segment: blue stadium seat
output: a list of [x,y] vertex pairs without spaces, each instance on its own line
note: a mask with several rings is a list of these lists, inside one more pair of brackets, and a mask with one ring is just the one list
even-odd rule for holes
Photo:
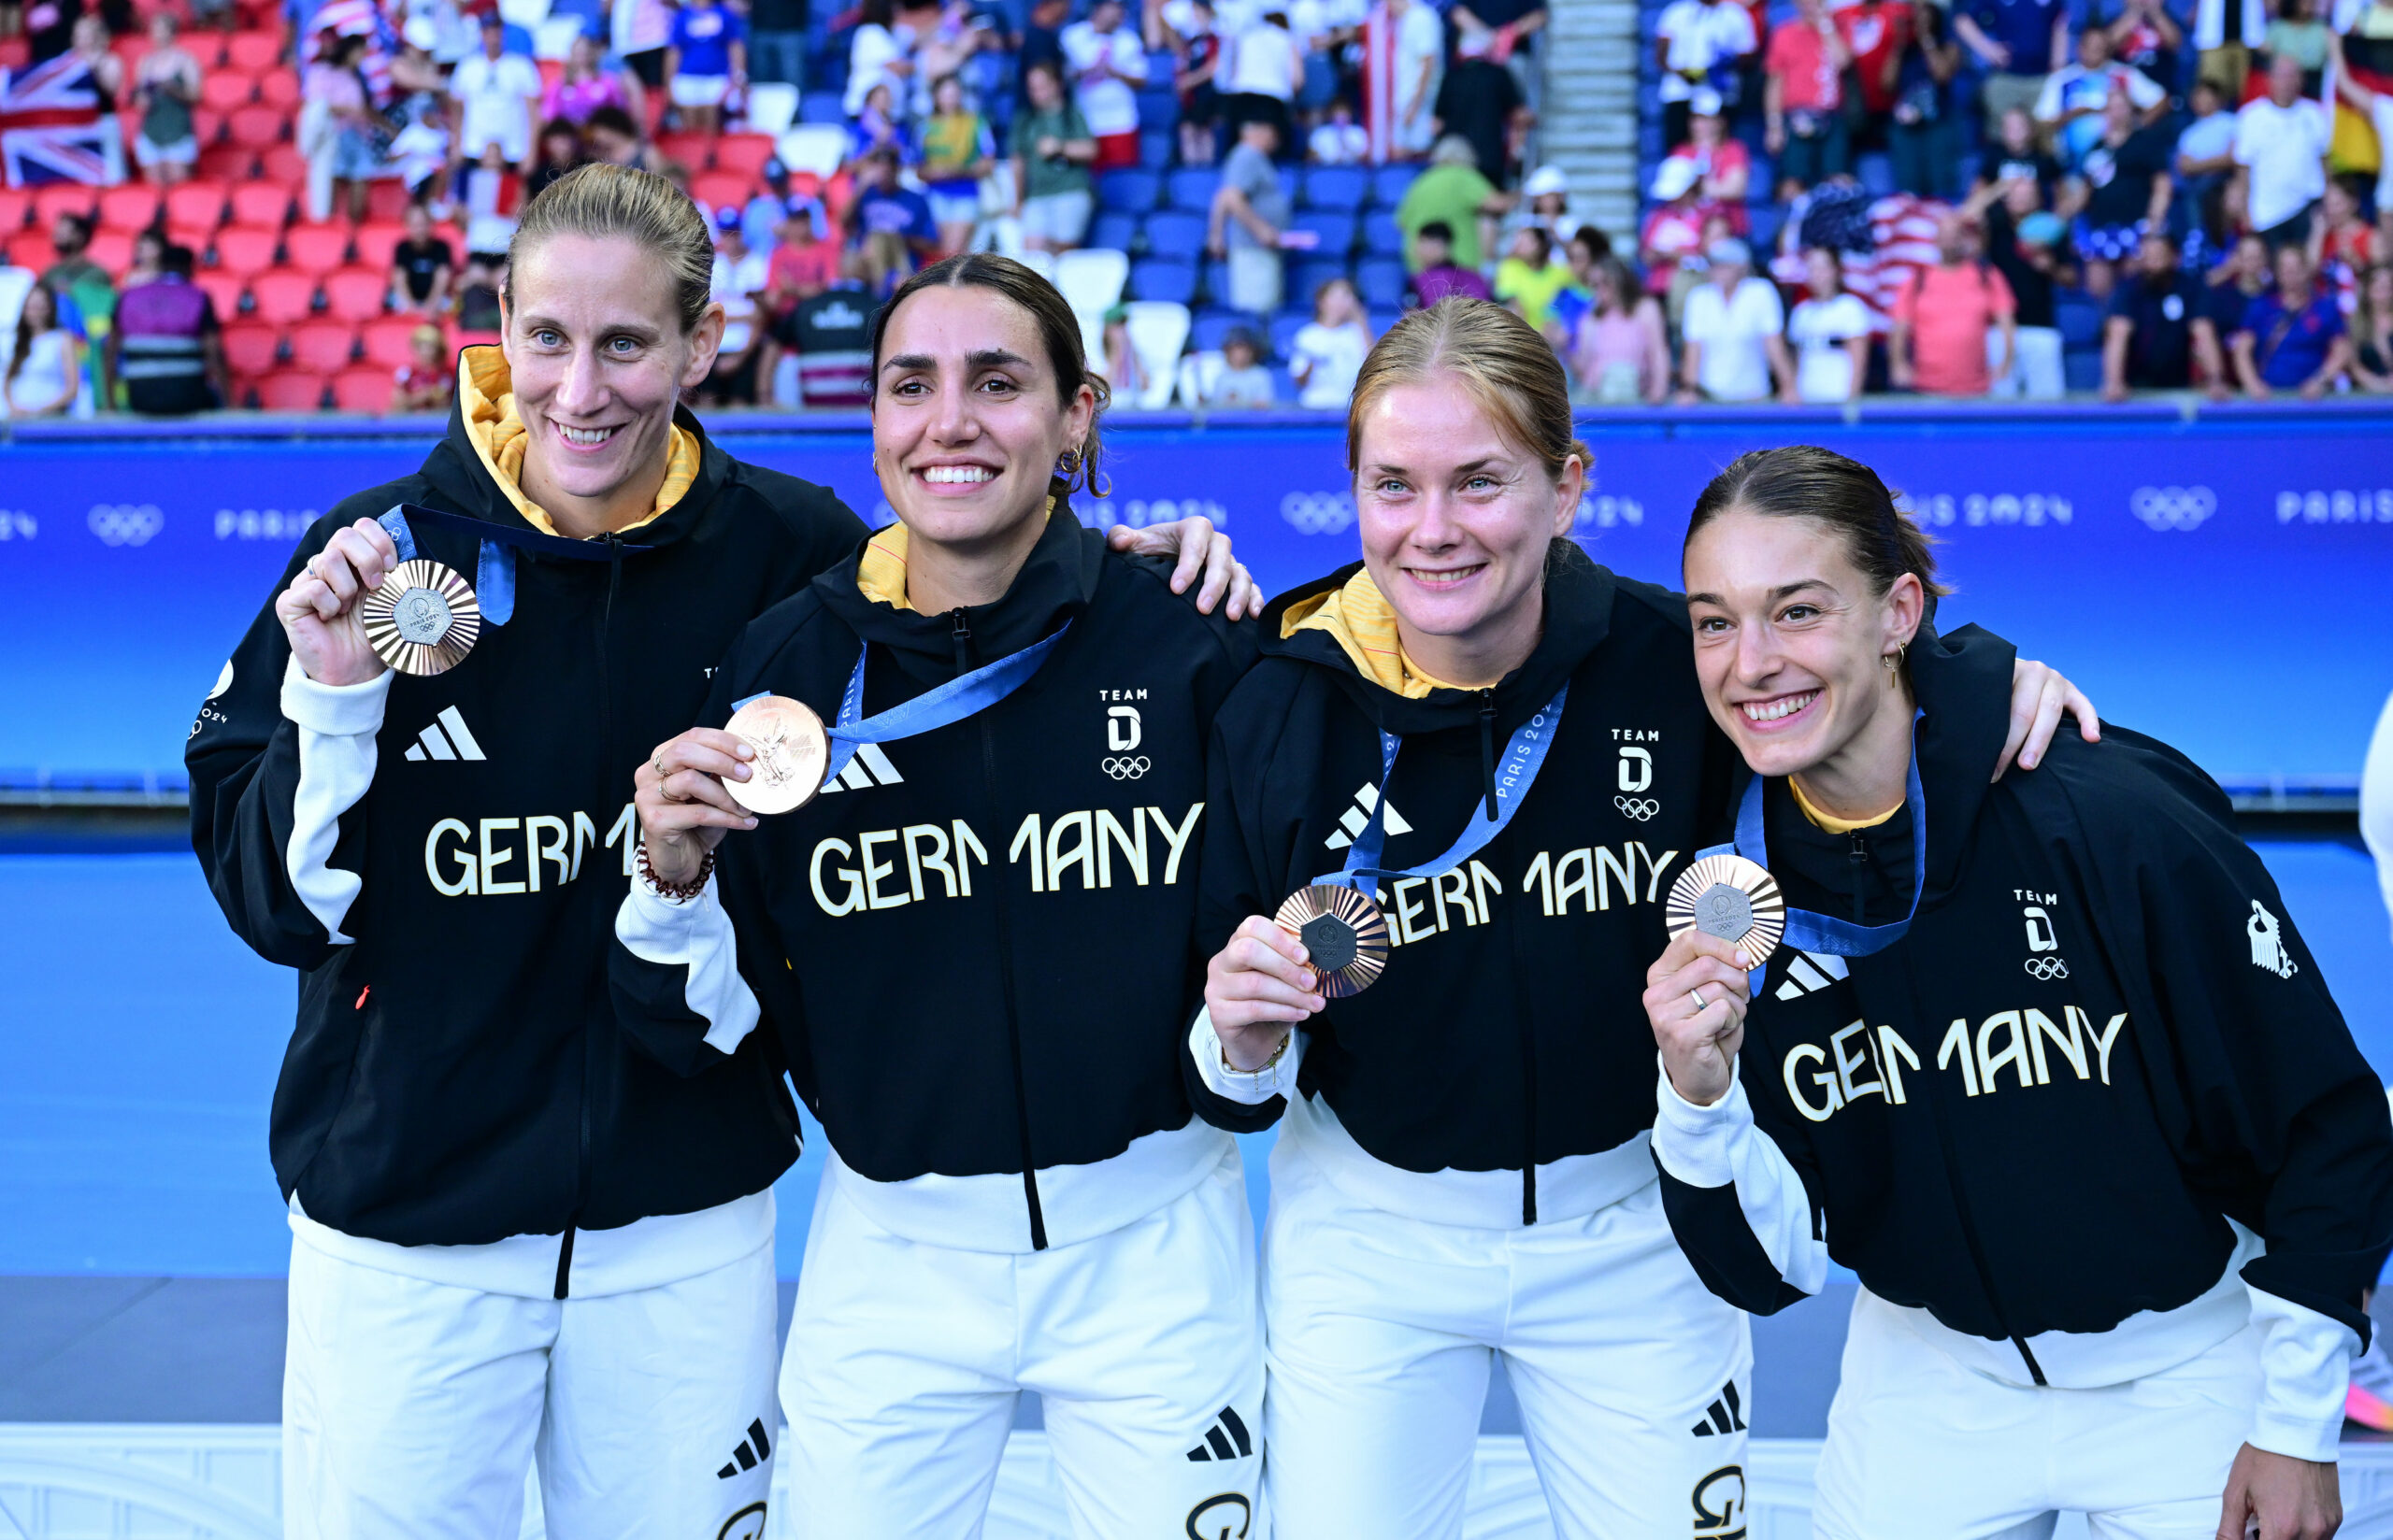
[[1750,229],[1749,239],[1757,254],[1774,250],[1778,236],[1786,218],[1787,211],[1784,205],[1770,203],[1754,205],[1749,209]]
[[1137,215],[1119,210],[1108,210],[1097,215],[1093,223],[1087,243],[1091,247],[1128,251],[1135,246],[1139,225]]
[[1343,259],[1355,244],[1357,221],[1352,211],[1311,209],[1294,215],[1290,229],[1317,236],[1319,245],[1311,249],[1312,255]]
[[1104,173],[1097,180],[1098,207],[1103,209],[1140,213],[1156,207],[1162,179],[1154,172],[1139,169],[1120,169]]
[[1358,292],[1367,307],[1394,307],[1401,306],[1409,285],[1407,270],[1400,260],[1388,257],[1366,257],[1356,264],[1355,278]]
[[843,124],[848,121],[841,93],[835,91],[818,91],[805,93],[801,99],[799,121],[808,123],[825,123]]
[[1182,168],[1170,173],[1168,178],[1168,207],[1201,214],[1209,212],[1220,179],[1220,170],[1211,167]]
[[1311,321],[1310,313],[1303,311],[1282,312],[1273,318],[1269,329],[1270,346],[1273,356],[1282,359],[1291,358],[1293,351],[1293,341],[1297,333]]
[[[1139,120],[1142,128],[1172,128],[1179,121],[1179,96],[1167,84],[1164,89],[1140,90],[1137,94]],[[1168,71],[1150,78],[1168,82],[1171,78]]]
[[1205,216],[1176,209],[1167,209],[1149,214],[1143,222],[1149,251],[1155,256],[1195,260],[1201,254],[1205,241],[1207,223]]
[[1270,369],[1274,388],[1275,405],[1282,406],[1293,406],[1297,403],[1298,392],[1291,372],[1284,364],[1274,364]]
[[1400,202],[1405,192],[1419,174],[1420,167],[1410,164],[1389,164],[1376,168],[1372,179],[1373,201],[1383,207],[1393,208]]
[[1223,308],[1211,308],[1196,315],[1192,322],[1190,348],[1196,351],[1219,350],[1229,331],[1239,326],[1253,326],[1253,319],[1241,313]]
[[1197,271],[1193,263],[1178,259],[1150,258],[1134,264],[1129,281],[1130,293],[1137,299],[1168,301],[1186,305],[1192,303],[1196,292]]
[[1405,245],[1402,231],[1391,211],[1374,210],[1365,216],[1363,230],[1363,249],[1368,253],[1399,258],[1403,257]]
[[1331,280],[1349,277],[1347,264],[1343,259],[1306,257],[1291,264],[1286,276],[1283,291],[1283,303],[1310,313],[1317,288]]
[[1202,289],[1210,306],[1226,307],[1229,285],[1227,263],[1220,260],[1206,260],[1201,266],[1203,280]]
[[1884,197],[1898,192],[1891,157],[1881,151],[1864,151],[1856,159],[1855,173],[1863,187],[1873,197]]
[[2105,315],[2104,305],[2084,294],[2072,292],[2061,292],[2055,294],[2055,316],[2056,328],[2060,331],[2065,349],[2099,349]]
[[1172,128],[1143,127],[1140,132],[1140,164],[1143,168],[1159,173],[1169,168],[1177,150],[1176,134]]
[[1321,166],[1312,168],[1304,178],[1304,200],[1309,207],[1315,209],[1350,211],[1360,208],[1368,199],[1371,179],[1368,169],[1355,166]]
[[2066,389],[2073,392],[2089,392],[2100,391],[2102,383],[2102,359],[2099,350],[2071,350],[2064,353],[2064,381]]
[[1402,318],[1405,312],[1401,307],[1372,307],[1367,310],[1367,319],[1374,338],[1382,336]]
[[1303,178],[1300,167],[1294,165],[1282,165],[1277,168],[1277,178],[1281,192],[1288,200],[1292,207],[1298,205]]

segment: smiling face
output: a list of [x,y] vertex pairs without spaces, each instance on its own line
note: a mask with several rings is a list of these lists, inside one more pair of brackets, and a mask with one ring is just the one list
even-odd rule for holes
[[904,299],[883,333],[872,412],[874,456],[883,492],[912,536],[966,552],[1005,545],[1042,512],[1059,455],[1086,439],[1095,411],[1095,394],[1084,383],[1066,401],[1037,321],[1028,310],[994,290],[976,285],[924,287]]
[[1397,613],[1406,649],[1429,674],[1454,684],[1492,684],[1533,649],[1541,621],[1542,578],[1550,542],[1569,533],[1583,484],[1585,467],[1572,455],[1558,483],[1534,453],[1507,435],[1461,379],[1442,370],[1417,381],[1392,385],[1369,403],[1360,421],[1355,493],[1366,567]]
[[503,347],[527,438],[523,479],[526,494],[563,521],[613,528],[643,513],[664,476],[673,409],[681,391],[707,378],[723,332],[723,309],[712,305],[691,333],[681,328],[673,274],[666,261],[628,238],[557,234],[519,255],[503,311]]
[[1843,541],[1826,522],[1806,517],[1762,515],[1733,508],[1704,524],[1685,547],[1684,573],[1698,676],[1710,713],[1758,774],[1784,777],[1827,764],[1871,734],[1884,739],[1890,720],[1899,731],[1909,720],[1902,686],[1882,661],[1910,641],[1921,620],[1926,598],[1917,578],[1906,572],[1881,596],[1856,563]]

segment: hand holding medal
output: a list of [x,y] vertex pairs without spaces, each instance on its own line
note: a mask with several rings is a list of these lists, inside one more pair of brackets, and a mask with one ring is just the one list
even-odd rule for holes
[[728,830],[755,828],[758,820],[748,810],[775,811],[745,800],[760,781],[758,749],[738,732],[739,715],[724,729],[693,728],[657,747],[635,773],[635,806],[640,820],[647,874],[662,891],[703,882],[714,849]]
[[308,559],[273,606],[299,664],[309,679],[327,686],[347,687],[368,682],[381,675],[387,663],[369,638],[365,609],[402,564],[391,535],[376,520],[365,519],[334,533],[322,550]]
[[1785,906],[1773,877],[1757,863],[1731,853],[1701,856],[1684,870],[1673,884],[1666,905],[1666,923],[1672,940],[1650,971],[1643,1001],[1670,1083],[1684,1100],[1698,1105],[1713,1105],[1732,1088],[1750,987],[1749,970],[1760,967],[1778,946],[1785,926]]

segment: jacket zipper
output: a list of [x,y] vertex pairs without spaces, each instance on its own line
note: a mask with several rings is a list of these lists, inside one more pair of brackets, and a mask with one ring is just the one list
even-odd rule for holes
[[[1021,1031],[1012,976],[1009,914],[1003,879],[993,873],[992,886],[995,902],[1000,991],[1009,1039],[1024,1188],[1033,1250],[1046,1250],[1048,1244],[1038,1184],[1027,1105]],[[986,792],[993,812],[998,804],[998,780],[993,727],[987,711],[977,714]],[[966,608],[952,610],[952,643],[959,677],[972,669],[971,632]]]
[[1856,925],[1866,924],[1864,902],[1865,877],[1870,859],[1868,843],[1863,834],[1856,830],[1850,833],[1849,865],[1852,878],[1853,920]]
[[[1525,1226],[1537,1223],[1537,1059],[1534,1025],[1525,997],[1515,1016],[1522,1069],[1522,1214]],[[1493,747],[1496,705],[1494,689],[1480,690],[1479,733],[1482,763],[1484,815],[1492,821],[1497,815]],[[1517,990],[1530,974],[1521,954],[1521,932],[1515,923],[1510,932]]]
[[1485,816],[1491,821],[1497,818],[1497,791],[1494,774],[1493,740],[1496,713],[1495,692],[1492,688],[1482,690],[1479,718],[1480,738]]
[[[571,1264],[580,1218],[588,1206],[594,1160],[593,1093],[599,1068],[600,1023],[612,1019],[607,1012],[598,1012],[584,1026],[583,1080],[580,1099],[576,1202],[562,1236],[552,1296],[559,1301],[568,1298]],[[612,608],[619,588],[623,556],[621,537],[610,532],[603,537],[609,551],[608,585],[596,634],[596,653],[600,688],[599,706],[603,764],[611,767],[615,763],[609,647]],[[627,840],[638,838],[636,827],[626,832]]]

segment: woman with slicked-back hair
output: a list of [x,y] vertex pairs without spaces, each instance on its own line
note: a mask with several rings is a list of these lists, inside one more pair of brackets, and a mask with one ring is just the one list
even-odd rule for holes
[[[691,729],[661,746],[638,778],[649,862],[620,910],[611,977],[624,1028],[658,1061],[703,1084],[770,1039],[824,1128],[832,1151],[810,1226],[781,1380],[797,1534],[847,1540],[966,1540],[980,1533],[1020,1394],[1036,1390],[1074,1533],[1082,1538],[1249,1535],[1257,1522],[1262,1375],[1253,1231],[1236,1145],[1194,1115],[1175,1061],[1198,972],[1195,923],[1212,717],[1254,654],[1254,627],[1207,616],[1169,591],[1163,563],[1117,553],[1072,515],[1073,495],[1103,489],[1098,418],[1108,398],[1069,307],[1050,282],[1010,258],[968,253],[934,264],[904,283],[877,316],[872,337],[874,461],[898,523],[739,634]],[[795,807],[756,728],[725,729],[747,704],[829,725],[829,762],[810,757]]]
[[[1557,1533],[1564,1537],[1741,1533],[1752,1364],[1745,1316],[1706,1290],[1671,1236],[1648,1146],[1655,1111],[1653,1046],[1639,1006],[1646,966],[1664,942],[1663,899],[1693,853],[1724,835],[1734,752],[1705,714],[1680,595],[1600,568],[1568,539],[1590,470],[1555,353],[1521,319],[1490,303],[1458,298],[1405,317],[1374,347],[1355,386],[1347,430],[1363,559],[1266,608],[1264,656],[1222,710],[1211,769],[1199,943],[1213,956],[1183,1066],[1200,1112],[1238,1131],[1281,1122],[1265,1246],[1267,1504],[1282,1535],[1458,1536],[1490,1367],[1501,1355]],[[1309,884],[1375,893],[1389,944],[1383,973],[1364,988],[1270,917]],[[2013,684],[2007,656],[1994,685],[2018,696],[2020,734],[2040,750],[2066,688],[2031,664]]]
[[[598,164],[567,174],[525,207],[512,245],[501,344],[464,350],[452,420],[419,472],[345,499],[310,531],[200,710],[188,747],[194,847],[233,928],[266,959],[300,970],[298,1018],[273,1105],[270,1151],[294,1229],[285,1393],[283,1527],[293,1539],[513,1535],[535,1462],[552,1536],[758,1534],[775,1453],[773,1181],[795,1159],[797,1125],[774,1044],[757,1036],[707,1075],[681,1076],[636,1048],[619,1026],[605,986],[609,930],[636,863],[634,770],[704,704],[710,672],[742,625],[846,557],[867,532],[827,490],[729,456],[678,402],[709,373],[722,335],[706,221],[681,192],[648,172]],[[360,614],[387,579],[418,594],[410,624],[445,613],[448,670],[392,671]]]

